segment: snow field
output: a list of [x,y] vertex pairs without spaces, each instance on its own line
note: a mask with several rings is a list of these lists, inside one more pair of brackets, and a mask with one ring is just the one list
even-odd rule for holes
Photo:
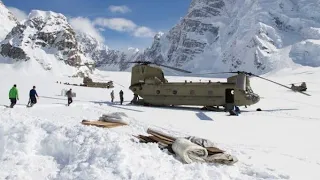
[[[320,103],[314,100],[319,99],[320,83],[318,79],[320,69],[312,68],[302,68],[270,73],[267,77],[281,83],[286,83],[306,81],[311,97],[304,96],[260,79],[252,78],[251,84],[254,91],[262,97],[261,101],[256,105],[247,108],[241,107],[243,111],[240,116],[232,117],[225,113],[202,111],[195,107],[159,108],[126,105],[132,98],[132,94],[128,88],[130,81],[130,74],[126,72],[98,72],[94,75],[94,79],[102,80],[114,80],[115,104],[110,104],[110,94],[111,90],[70,86],[55,83],[57,81],[74,83],[79,83],[83,80],[39,71],[35,72],[21,69],[17,70],[6,64],[1,64],[0,76],[5,77],[1,79],[0,98],[0,104],[9,105],[8,92],[15,82],[20,92],[20,100],[15,108],[11,109],[0,106],[0,156],[1,160],[0,173],[0,179],[143,179],[318,179],[320,175],[317,170],[320,166],[319,145],[316,140],[319,136],[320,118],[317,113]],[[237,157],[240,161],[232,166],[227,166],[215,164],[183,164],[175,157],[159,149],[156,144],[141,144],[131,135],[146,134],[147,128],[155,128],[176,136],[182,136],[193,135],[212,140],[220,148]],[[83,119],[94,120],[107,113],[124,113],[130,125],[109,129],[80,125]],[[32,108],[24,107],[28,101],[28,93],[33,85],[37,85],[37,90],[40,97],[37,104]],[[66,107],[66,97],[60,96],[61,90],[71,88],[77,93],[73,103],[70,107]],[[168,76],[168,82],[189,80],[195,81],[205,81],[210,78]],[[118,105],[120,88],[124,91],[125,105]],[[258,112],[254,110],[259,107],[264,111]]]

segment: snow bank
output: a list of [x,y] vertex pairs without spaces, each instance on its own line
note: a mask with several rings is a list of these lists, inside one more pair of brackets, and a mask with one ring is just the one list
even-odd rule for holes
[[[320,123],[318,113],[319,105],[312,99],[319,99],[320,85],[319,77],[320,73],[319,68],[309,68],[290,69],[263,77],[285,84],[306,81],[311,97],[298,94],[287,89],[254,77],[250,80],[253,91],[264,97],[259,104],[243,109],[241,116],[233,117],[224,112],[216,112],[202,111],[204,118],[198,116],[200,110],[196,107],[180,107],[168,108],[137,106],[128,104],[132,98],[132,93],[128,88],[130,84],[130,73],[122,72],[101,72],[92,78],[109,79],[116,81],[114,91],[116,95],[122,88],[124,92],[124,104],[120,105],[118,95],[113,103],[110,102],[110,89],[91,88],[75,86],[71,88],[77,93],[72,106],[66,107],[67,98],[59,96],[61,89],[71,87],[55,81],[70,82],[81,79],[53,76],[49,74],[35,72],[29,69],[29,73],[12,68],[11,65],[0,64],[0,76],[10,78],[1,78],[0,101],[0,146],[2,156],[0,160],[0,179],[120,179],[144,180],[181,179],[253,180],[260,179],[320,179],[319,168],[320,152],[320,146],[314,142],[318,141]],[[219,165],[212,163],[197,163],[185,164],[165,150],[161,150],[157,144],[151,143],[146,144],[140,143],[132,135],[145,134],[148,128],[159,129],[163,132],[178,137],[194,136],[210,140],[216,146],[237,157],[238,162],[231,166]],[[95,120],[104,114],[110,114],[118,119],[130,119],[130,125],[108,129],[81,125],[82,119]],[[17,83],[20,94],[20,100],[14,109],[10,109],[3,106],[9,104],[7,94],[13,83]],[[28,93],[34,83],[40,96],[38,103],[31,108],[24,107],[28,101]],[[198,77],[188,77],[192,82],[203,81],[224,81],[227,79],[217,79]],[[187,77],[166,77],[173,82],[179,81],[183,82]],[[261,108],[260,113],[255,110]]]

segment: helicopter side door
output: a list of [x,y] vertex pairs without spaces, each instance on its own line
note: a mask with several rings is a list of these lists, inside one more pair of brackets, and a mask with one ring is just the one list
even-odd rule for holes
[[225,99],[226,103],[234,103],[234,89],[226,89],[225,92]]

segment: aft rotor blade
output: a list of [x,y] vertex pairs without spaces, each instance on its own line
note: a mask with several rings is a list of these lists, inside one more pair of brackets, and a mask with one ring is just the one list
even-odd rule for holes
[[312,96],[308,94],[303,92],[297,91],[294,90],[289,87],[274,81],[264,78],[254,74],[250,73],[250,75],[260,78],[265,80],[276,84],[289,89],[295,92],[298,92],[308,96]]
[[130,61],[126,62],[122,62],[125,63],[130,63],[143,64],[152,64],[152,62],[148,61]]
[[223,74],[234,73],[235,74],[239,72],[211,72],[210,73],[206,73],[194,74],[191,75],[203,75],[216,74]]
[[182,72],[187,73],[192,73],[192,72],[185,70],[174,67],[164,65],[160,64],[154,63],[156,65],[165,67],[171,69]]

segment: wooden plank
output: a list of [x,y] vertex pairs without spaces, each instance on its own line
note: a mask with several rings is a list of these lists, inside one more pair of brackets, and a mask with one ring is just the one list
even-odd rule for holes
[[163,133],[153,130],[149,128],[148,127],[147,133],[151,134],[158,137],[162,139],[164,139],[168,141],[172,141],[172,142],[176,140],[176,138],[174,137],[172,137]]
[[110,128],[121,126],[123,126],[127,124],[119,123],[111,122],[97,121],[93,121],[83,120],[81,123],[85,125],[90,125],[99,127]]
[[160,138],[156,136],[149,136],[149,138],[150,138],[157,142],[160,142],[167,145],[172,144],[172,142],[171,141],[167,141]]
[[219,153],[223,153],[226,152],[218,148],[214,147],[208,147],[206,148],[208,152],[208,155],[211,155]]

